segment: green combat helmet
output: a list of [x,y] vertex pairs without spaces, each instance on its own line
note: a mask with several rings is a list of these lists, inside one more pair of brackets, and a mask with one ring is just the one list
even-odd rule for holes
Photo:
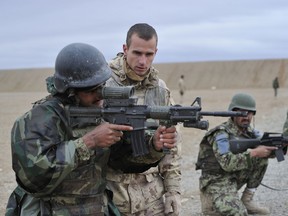
[[55,64],[54,84],[56,89],[58,93],[63,93],[69,88],[87,88],[96,86],[100,85],[110,78],[112,73],[102,53],[96,48],[90,45],[82,43],[73,43],[68,45],[61,50],[57,56]]
[[236,109],[241,109],[249,111],[253,111],[255,116],[256,112],[256,104],[255,100],[251,95],[243,93],[237,93],[239,94],[235,94],[232,99],[228,109],[230,111],[234,111]]

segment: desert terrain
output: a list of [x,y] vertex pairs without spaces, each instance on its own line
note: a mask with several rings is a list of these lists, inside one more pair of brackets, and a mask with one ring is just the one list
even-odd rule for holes
[[[234,75],[229,75],[226,71],[222,72],[213,71],[213,77],[207,71],[196,75],[190,70],[183,71],[181,67],[175,68],[168,74],[163,74],[162,77],[167,83],[168,87],[171,88],[172,95],[176,103],[180,102],[179,95],[175,82],[181,74],[185,74],[185,79],[187,87],[184,97],[184,102],[182,105],[189,106],[198,95],[202,98],[202,111],[226,111],[232,97],[235,93],[242,92],[249,93],[255,97],[257,104],[257,113],[254,120],[255,127],[260,130],[270,132],[282,132],[282,128],[286,118],[287,110],[288,89],[286,86],[286,78],[288,77],[284,67],[287,61],[280,60],[273,63],[274,67],[266,65],[263,74],[254,73],[250,70],[243,70],[241,76],[237,74],[237,80]],[[10,134],[11,129],[16,118],[25,112],[31,107],[31,103],[46,95],[44,78],[53,73],[52,69],[48,69],[43,72],[41,76],[34,76],[30,69],[25,75],[12,71],[0,73],[0,138],[0,144],[1,148],[0,155],[0,215],[4,215],[5,209],[9,195],[16,185],[14,174],[11,167]],[[195,171],[195,163],[197,159],[198,149],[198,145],[206,131],[192,128],[184,128],[180,125],[183,142],[182,147],[182,211],[181,215],[186,216],[200,215],[201,210],[198,186],[199,171]],[[269,166],[263,182],[266,185],[280,190],[273,190],[260,185],[255,197],[257,201],[271,209],[271,215],[279,216],[288,215],[287,211],[288,201],[288,176],[287,172],[288,168],[288,159],[285,155],[286,160],[279,162],[275,159],[269,159]],[[277,74],[281,78],[281,87],[275,99],[271,84],[272,80]],[[221,117],[203,117],[203,120],[208,120],[211,128],[228,119]],[[210,85],[196,86],[196,79],[202,82],[207,81]],[[264,80],[263,75],[266,79],[258,85],[258,79]],[[252,83],[250,79],[254,79],[254,86],[246,83]],[[214,77],[218,77],[214,73],[218,73],[221,79]],[[17,82],[18,86],[14,84],[13,80]],[[168,66],[162,66],[161,70]],[[270,71],[274,71],[272,75]],[[214,82],[210,81],[214,78]]]

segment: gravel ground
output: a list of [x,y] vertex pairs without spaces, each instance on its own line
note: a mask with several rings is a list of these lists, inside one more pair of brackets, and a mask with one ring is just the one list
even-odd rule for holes
[[[260,130],[270,132],[282,132],[282,128],[286,117],[287,107],[288,89],[280,89],[278,98],[273,98],[273,89],[247,89],[243,90],[231,89],[226,90],[202,90],[190,91],[185,94],[184,105],[190,105],[196,96],[201,96],[202,100],[202,111],[226,111],[230,100],[235,93],[240,91],[250,93],[256,98],[257,106],[257,114],[255,118],[255,127]],[[4,215],[5,209],[9,195],[16,185],[14,174],[11,168],[10,137],[10,130],[15,119],[24,112],[29,109],[31,103],[45,95],[45,93],[0,93],[0,138],[0,147],[1,145],[0,158],[0,215]],[[201,213],[198,185],[198,179],[201,173],[195,170],[194,165],[196,161],[198,152],[198,146],[205,132],[197,129],[186,128],[182,128],[183,145],[182,146],[182,189],[183,193],[182,200],[182,210],[181,215],[186,216],[201,215]],[[263,183],[274,188],[280,189],[280,191],[272,190],[260,185],[255,197],[260,203],[270,208],[272,216],[282,216],[287,215],[288,195],[286,188],[288,188],[288,176],[287,172],[288,168],[288,159],[280,163],[275,159],[270,159],[270,163],[266,174]],[[216,117],[203,117],[208,120],[211,128],[226,120],[228,118]],[[175,101],[179,101],[177,91],[172,91]]]

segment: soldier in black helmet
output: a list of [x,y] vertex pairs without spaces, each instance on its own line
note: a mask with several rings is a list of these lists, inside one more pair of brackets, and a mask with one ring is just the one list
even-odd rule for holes
[[[67,105],[90,106],[101,107],[103,102],[100,92],[105,82],[111,77],[111,72],[102,53],[91,45],[80,43],[73,43],[63,48],[57,56],[54,76],[47,79],[47,88],[51,95],[37,102],[32,109],[16,120],[12,129],[11,147],[12,151],[13,169],[15,173],[18,186],[10,196],[7,207],[6,215],[90,215],[121,215],[112,202],[112,192],[107,189],[105,176],[107,163],[110,152],[109,147],[123,138],[123,132],[132,130],[131,126],[110,124],[101,119],[94,124],[71,126],[64,108]],[[158,155],[161,148],[161,142],[153,142],[153,146]]]
[[[231,117],[229,120],[207,132],[201,142],[196,167],[196,169],[201,169],[202,173],[200,177],[200,195],[202,207],[202,213],[205,215],[242,215],[255,214],[264,215],[269,214],[269,209],[258,205],[253,199],[255,191],[260,184],[265,174],[268,163],[268,158],[276,147],[262,146],[261,145],[254,149],[249,149],[242,153],[236,154],[230,153],[229,142],[230,139],[240,138],[242,139],[261,138],[262,134],[258,131],[252,128],[250,124],[256,112],[256,104],[254,99],[251,95],[242,93],[234,94],[228,109],[230,111],[248,111],[248,117]],[[244,186],[246,186],[241,198],[239,198],[238,191]]]

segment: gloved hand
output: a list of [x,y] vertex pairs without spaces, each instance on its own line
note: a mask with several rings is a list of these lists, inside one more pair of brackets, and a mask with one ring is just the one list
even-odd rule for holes
[[180,214],[181,204],[181,195],[177,192],[166,192],[165,195],[165,215],[174,216],[178,216]]

